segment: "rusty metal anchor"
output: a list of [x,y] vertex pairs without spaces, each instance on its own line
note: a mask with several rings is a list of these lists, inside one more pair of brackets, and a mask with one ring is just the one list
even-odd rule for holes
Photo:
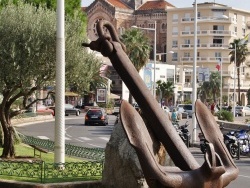
[[[125,101],[122,102],[120,116],[121,114],[121,121],[131,145],[135,148],[139,159],[147,182],[150,187],[181,187],[179,188],[192,187],[217,188],[224,187],[237,177],[238,173],[238,169],[235,165],[225,146],[219,129],[211,113],[204,106],[201,101],[197,100],[195,107],[195,112],[202,131],[205,137],[209,142],[208,151],[205,155],[205,160],[204,165],[200,166],[179,136],[167,116],[149,91],[125,52],[125,48],[119,39],[112,24],[103,20],[97,23],[97,31],[99,38],[89,44],[83,43],[83,46],[89,47],[94,50],[98,51],[110,59],[113,66],[122,79],[141,108],[150,127],[147,127],[137,112],[130,104]],[[158,164],[155,159],[153,153],[153,141],[152,136],[154,136],[157,140],[163,144],[171,158],[177,167],[164,167]],[[110,35],[104,33],[103,27],[106,27]],[[148,129],[154,133],[150,135]],[[211,131],[214,134],[210,135]]]

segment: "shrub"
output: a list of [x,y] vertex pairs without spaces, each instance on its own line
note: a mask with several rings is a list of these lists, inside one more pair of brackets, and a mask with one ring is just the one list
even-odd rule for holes
[[226,110],[221,110],[217,112],[216,115],[220,121],[221,120],[232,122],[234,121],[233,113]]

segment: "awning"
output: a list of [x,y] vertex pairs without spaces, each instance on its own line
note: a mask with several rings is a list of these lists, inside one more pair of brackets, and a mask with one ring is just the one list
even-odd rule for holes
[[112,93],[110,93],[109,98],[112,99],[120,99],[120,96]]
[[79,94],[72,92],[67,91],[66,93],[65,91],[65,96],[79,96]]

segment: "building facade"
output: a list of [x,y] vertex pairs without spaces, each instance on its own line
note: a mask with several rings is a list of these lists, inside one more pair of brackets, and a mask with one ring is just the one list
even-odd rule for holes
[[[135,25],[142,28],[155,28],[156,31],[144,30],[151,40],[151,45],[153,50],[154,38],[154,32],[156,32],[156,52],[158,60],[157,63],[170,64],[175,66],[175,83],[177,91],[175,100],[179,100],[181,95],[181,100],[190,99],[192,95],[192,75],[194,58],[194,9],[193,5],[183,8],[178,8],[163,0],[148,1],[126,0],[96,0],[88,7],[83,8],[86,13],[88,18],[87,32],[90,40],[97,40],[96,24],[99,20],[104,19],[110,21],[115,27],[120,35],[126,30]],[[238,84],[237,77],[233,68],[234,64],[230,62],[229,49],[229,44],[236,39],[242,38],[250,32],[250,10],[242,10],[231,7],[225,5],[212,2],[211,3],[205,2],[197,5],[197,68],[207,68],[210,72],[217,71],[216,66],[220,61],[222,65],[223,87],[222,94],[227,97],[227,103],[233,103],[234,86],[236,87],[235,98],[238,99]],[[248,104],[246,93],[250,86],[250,63],[249,56],[240,69],[241,100],[243,105]],[[113,93],[122,95],[121,91],[119,92],[120,86],[114,86],[119,89]],[[112,79],[114,83],[121,84],[118,76],[118,82]],[[153,51],[150,56],[153,60]]]

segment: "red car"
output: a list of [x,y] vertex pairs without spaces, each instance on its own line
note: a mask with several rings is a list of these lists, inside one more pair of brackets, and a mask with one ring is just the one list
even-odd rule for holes
[[53,110],[46,106],[41,104],[37,104],[36,110],[37,108],[36,112],[41,113],[48,113],[53,115],[54,117],[54,110]]

